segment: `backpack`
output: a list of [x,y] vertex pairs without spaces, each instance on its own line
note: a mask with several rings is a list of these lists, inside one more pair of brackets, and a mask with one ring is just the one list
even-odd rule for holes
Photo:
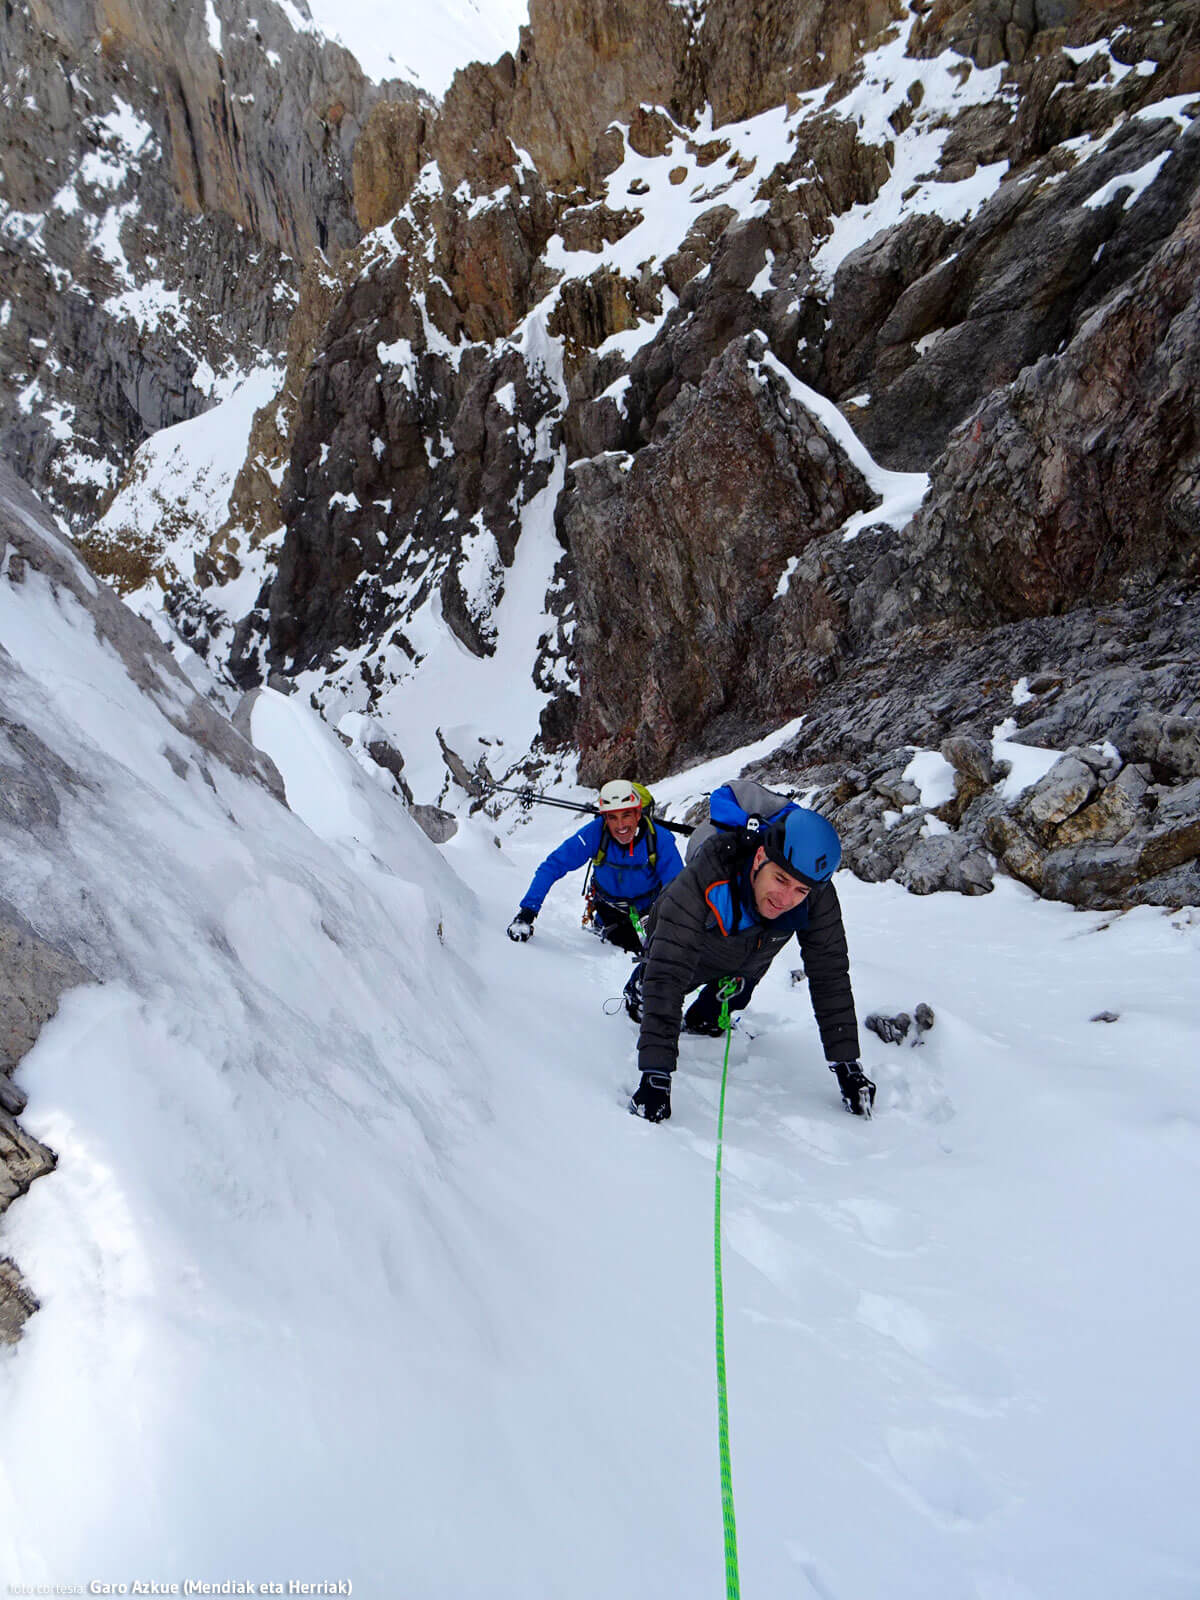
[[[637,782],[631,782],[631,786],[638,795],[642,803],[642,815],[647,827],[647,860],[650,871],[655,871],[657,862],[656,831],[652,818],[655,806],[654,798],[648,788]],[[598,866],[603,864],[611,837],[607,827],[603,827],[600,844],[596,854],[592,859],[592,866]]]
[[690,862],[699,848],[717,832],[752,835],[769,825],[792,809],[797,809],[797,802],[750,779],[736,779],[712,792],[709,797],[709,821],[698,825],[688,841],[685,859]]
[[648,820],[652,818],[655,808],[655,800],[648,788],[635,781],[630,785],[638,795],[642,802],[644,816]]

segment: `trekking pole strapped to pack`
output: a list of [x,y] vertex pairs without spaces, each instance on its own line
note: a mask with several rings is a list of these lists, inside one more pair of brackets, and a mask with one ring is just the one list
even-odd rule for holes
[[[525,806],[540,804],[594,816],[604,815],[600,807],[566,800],[559,797],[546,795],[532,790],[493,784],[490,792],[511,794],[519,798]],[[693,824],[674,822],[655,815],[652,823],[674,833],[686,836],[693,832]],[[643,800],[643,808],[649,818],[653,811],[653,799],[642,785],[634,784],[640,795],[649,798],[649,805]]]

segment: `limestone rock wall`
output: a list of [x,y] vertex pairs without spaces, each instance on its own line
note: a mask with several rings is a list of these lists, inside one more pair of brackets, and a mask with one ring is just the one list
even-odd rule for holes
[[[928,219],[921,218],[870,244],[840,269],[831,308],[834,328],[826,353],[826,382],[839,394],[867,387],[872,403],[862,422],[862,436],[882,462],[900,468],[926,467],[945,446],[951,428],[1035,363],[1056,353],[1101,305],[1133,279],[1165,239],[1171,237],[1194,201],[1199,173],[1195,129],[1184,135],[1172,120],[1132,119],[1092,159],[1063,174],[1034,163],[1027,181],[1007,183],[963,229],[948,228],[931,250]],[[1140,194],[1120,179],[1161,161],[1160,180]]]
[[689,29],[685,10],[664,0],[613,0],[599,7],[588,0],[531,0],[529,26],[522,42],[507,131],[515,146],[528,150],[546,181],[554,187],[587,180],[605,160],[597,142],[611,121],[626,121],[639,106],[677,106],[689,45]]
[[[920,628],[859,649],[842,674],[815,695],[794,743],[750,774],[793,785],[836,821],[850,868],[871,882],[892,877],[915,892],[987,893],[998,872],[1016,877],[1038,893],[1085,908],[1117,911],[1136,904],[1195,905],[1200,890],[1200,662],[1195,651],[1200,602],[1194,585],[1168,584],[1149,594],[1100,608],[1083,606],[1061,616],[1006,623],[970,635],[948,626]],[[924,801],[918,783],[905,775],[917,750],[941,754],[954,780],[947,798]],[[1039,758],[1043,775],[1019,792],[1009,792],[1008,772],[1024,750],[1063,752]],[[1008,730],[999,747],[994,730]]]
[[[282,391],[258,416],[227,524],[166,601],[182,633],[242,687],[276,673],[369,714],[421,666],[421,633],[432,617],[486,659],[530,509],[552,493],[561,548],[528,671],[546,701],[534,762],[574,746],[589,778],[634,762],[643,778],[740,744],[793,716],[832,707],[878,768],[865,788],[834,802],[870,811],[903,743],[984,738],[986,729],[942,716],[928,667],[939,651],[977,663],[979,682],[1009,684],[1005,629],[1037,625],[1042,673],[1054,673],[1055,639],[1086,678],[1078,620],[1109,605],[1135,630],[1124,665],[1160,717],[1192,717],[1187,686],[1156,675],[1154,651],[1195,580],[1197,509],[1195,342],[1200,131],[1200,19],[1188,1],[975,0],[908,7],[899,0],[714,0],[702,7],[657,0],[535,0],[515,53],[460,71],[440,107],[363,88],[337,54],[293,55],[267,128],[237,90],[260,63],[248,24],[220,8],[221,49],[181,14],[198,59],[170,92],[135,102],[149,133],[137,182],[199,209],[191,229],[221,229],[242,275],[281,273],[279,316],[255,286],[209,329],[245,349],[237,317],[255,307],[262,347],[288,362]],[[192,347],[137,322],[123,344],[116,403],[99,405],[94,433],[123,440],[201,404]],[[34,476],[52,471],[53,405],[23,407],[33,326],[51,315],[30,291],[28,321],[14,324],[9,435]],[[109,68],[139,82],[170,57],[157,12],[111,5]],[[832,402],[882,469],[930,475],[920,516],[882,506],[836,439]],[[1067,748],[1111,741],[1125,760],[1080,807],[1122,814],[1144,761],[1083,712],[1057,729]],[[878,687],[879,661],[910,686],[900,738],[838,685]],[[861,862],[922,882],[959,848],[920,836],[924,865],[903,867],[906,821]],[[232,528],[272,547],[252,609],[222,610],[241,570]],[[963,884],[983,881],[977,856],[1016,862],[995,819],[973,832]],[[1031,852],[1082,845],[1032,829]],[[114,158],[116,130],[92,121],[101,152]],[[19,270],[50,278],[26,239]],[[129,261],[138,223],[132,212],[117,228]],[[62,238],[71,219],[57,215],[37,237]]]
[[0,451],[81,532],[109,500],[134,449],[149,435],[210,407],[218,378],[278,355],[285,345],[300,266],[318,251],[344,251],[360,237],[351,192],[353,147],[380,95],[414,102],[415,90],[370,85],[347,52],[295,31],[273,0],[251,7],[242,0],[189,0],[167,7],[154,0],[20,0],[0,16],[0,142],[5,150],[0,208]]
[[1115,598],[1132,584],[1145,589],[1169,576],[1195,576],[1200,556],[1200,233],[1200,125],[1182,140],[1174,158],[1192,182],[1191,210],[1146,267],[1087,321],[1059,358],[1043,358],[986,400],[967,427],[954,435],[934,474],[932,491],[911,532],[911,573],[929,608],[977,622],[1061,612],[1085,598]]
[[[335,654],[385,630],[393,637],[437,585],[443,615],[468,649],[483,656],[493,648],[489,617],[515,553],[522,507],[544,487],[550,474],[549,430],[561,406],[561,395],[542,369],[501,338],[541,297],[548,281],[539,260],[555,211],[537,177],[527,172],[522,187],[473,214],[447,204],[443,195],[417,198],[374,254],[364,256],[347,295],[332,302],[299,394],[282,507],[288,533],[263,614],[242,632],[234,657],[234,671],[248,684],[267,667],[293,672],[326,665]],[[460,571],[464,547],[488,546],[486,587],[465,592]]]
[[780,580],[808,543],[876,500],[856,468],[810,413],[792,399],[785,377],[761,362],[762,344],[752,338],[731,343],[696,387],[685,385],[659,420],[654,440],[628,460],[610,457],[576,463],[560,507],[560,524],[574,563],[578,621],[576,641],[583,672],[577,737],[585,754],[581,777],[598,784],[610,770],[662,772],[745,724],[769,718],[807,690],[800,646],[826,626],[819,600],[797,609],[779,594]]

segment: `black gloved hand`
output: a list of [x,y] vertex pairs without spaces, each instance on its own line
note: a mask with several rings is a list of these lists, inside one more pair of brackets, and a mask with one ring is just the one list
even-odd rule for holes
[[659,1071],[642,1072],[640,1084],[630,1100],[629,1109],[632,1114],[641,1116],[651,1122],[661,1122],[669,1119],[671,1115],[670,1093],[671,1089],[671,1073]]
[[522,906],[508,926],[506,931],[509,938],[516,942],[525,942],[531,937],[536,913],[527,907]]
[[829,1069],[836,1075],[846,1109],[856,1115],[871,1117],[877,1086],[865,1075],[858,1061],[829,1063]]

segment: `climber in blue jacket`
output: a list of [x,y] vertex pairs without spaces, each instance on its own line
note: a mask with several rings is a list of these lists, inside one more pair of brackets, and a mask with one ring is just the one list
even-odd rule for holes
[[672,833],[656,827],[644,804],[645,791],[625,780],[613,780],[599,790],[599,814],[548,855],[540,865],[507,932],[512,940],[523,943],[532,936],[534,921],[551,886],[563,876],[591,862],[592,870],[589,895],[593,924],[603,938],[634,955],[641,952],[641,943],[630,912],[645,916],[664,887],[684,868]]

